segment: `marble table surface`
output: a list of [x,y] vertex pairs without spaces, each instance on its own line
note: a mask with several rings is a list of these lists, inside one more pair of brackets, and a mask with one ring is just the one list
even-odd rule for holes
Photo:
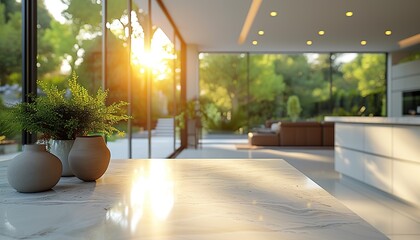
[[0,162],[0,239],[175,239],[190,240],[213,239],[221,240],[228,239],[266,240],[275,239],[341,239],[389,239],[352,212],[332,196],[300,172],[283,160],[244,160],[196,159],[184,160],[154,159],[152,160],[112,160],[106,174],[95,182],[83,182],[74,177],[62,178],[58,184],[50,191],[28,194],[18,193],[8,185],[6,174],[9,161]]

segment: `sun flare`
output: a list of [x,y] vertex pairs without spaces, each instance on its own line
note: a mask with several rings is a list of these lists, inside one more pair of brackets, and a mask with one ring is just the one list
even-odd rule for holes
[[131,57],[133,66],[137,67],[140,74],[144,73],[146,68],[149,68],[155,80],[163,80],[167,79],[168,75],[172,71],[171,62],[176,56],[175,56],[173,43],[170,40],[159,27],[155,32],[152,39],[151,44],[150,50],[145,49],[144,44],[144,38],[138,37],[133,37],[132,40]]

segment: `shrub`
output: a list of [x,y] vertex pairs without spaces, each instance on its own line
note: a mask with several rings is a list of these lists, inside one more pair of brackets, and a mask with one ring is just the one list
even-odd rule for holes
[[289,97],[287,103],[287,113],[288,115],[294,123],[297,119],[298,119],[302,110],[299,99],[296,95],[293,95]]

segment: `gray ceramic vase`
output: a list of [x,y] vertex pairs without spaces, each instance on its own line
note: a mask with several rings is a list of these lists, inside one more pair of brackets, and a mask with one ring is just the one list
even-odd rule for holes
[[68,159],[69,153],[71,149],[74,142],[74,140],[51,140],[49,145],[49,151],[57,157],[59,158],[62,163],[63,169],[62,167],[62,172],[61,176],[65,177],[69,177],[74,176],[74,175],[69,166]]
[[52,154],[46,151],[46,144],[31,144],[23,146],[23,151],[12,159],[7,170],[8,181],[11,186],[19,192],[29,193],[45,191],[54,187],[60,179],[62,170],[62,165],[60,160]]
[[94,181],[101,177],[106,171],[108,167],[110,160],[110,152],[102,136],[84,136],[82,137],[77,137],[69,154],[69,158],[68,158],[70,167],[75,176],[84,181]]

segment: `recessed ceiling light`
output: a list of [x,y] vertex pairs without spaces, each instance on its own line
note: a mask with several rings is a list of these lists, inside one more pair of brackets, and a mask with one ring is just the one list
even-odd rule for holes
[[317,33],[321,36],[323,36],[325,33],[325,31],[323,30],[321,30]]
[[262,30],[258,31],[258,35],[262,36],[263,34],[264,36],[264,32],[265,31]]
[[359,43],[363,46],[365,46],[367,43],[367,41],[363,40]]
[[309,40],[305,43],[309,46],[310,46],[314,43],[310,40]]
[[385,33],[385,35],[390,36],[392,33],[392,31],[390,30],[386,30]]
[[278,13],[276,11],[272,11],[271,13],[270,11],[270,16],[274,17],[277,16]]
[[257,45],[258,43],[259,42],[255,40],[253,41],[252,42],[253,45]]
[[347,11],[345,15],[348,17],[349,17],[353,16],[353,12],[351,11]]

